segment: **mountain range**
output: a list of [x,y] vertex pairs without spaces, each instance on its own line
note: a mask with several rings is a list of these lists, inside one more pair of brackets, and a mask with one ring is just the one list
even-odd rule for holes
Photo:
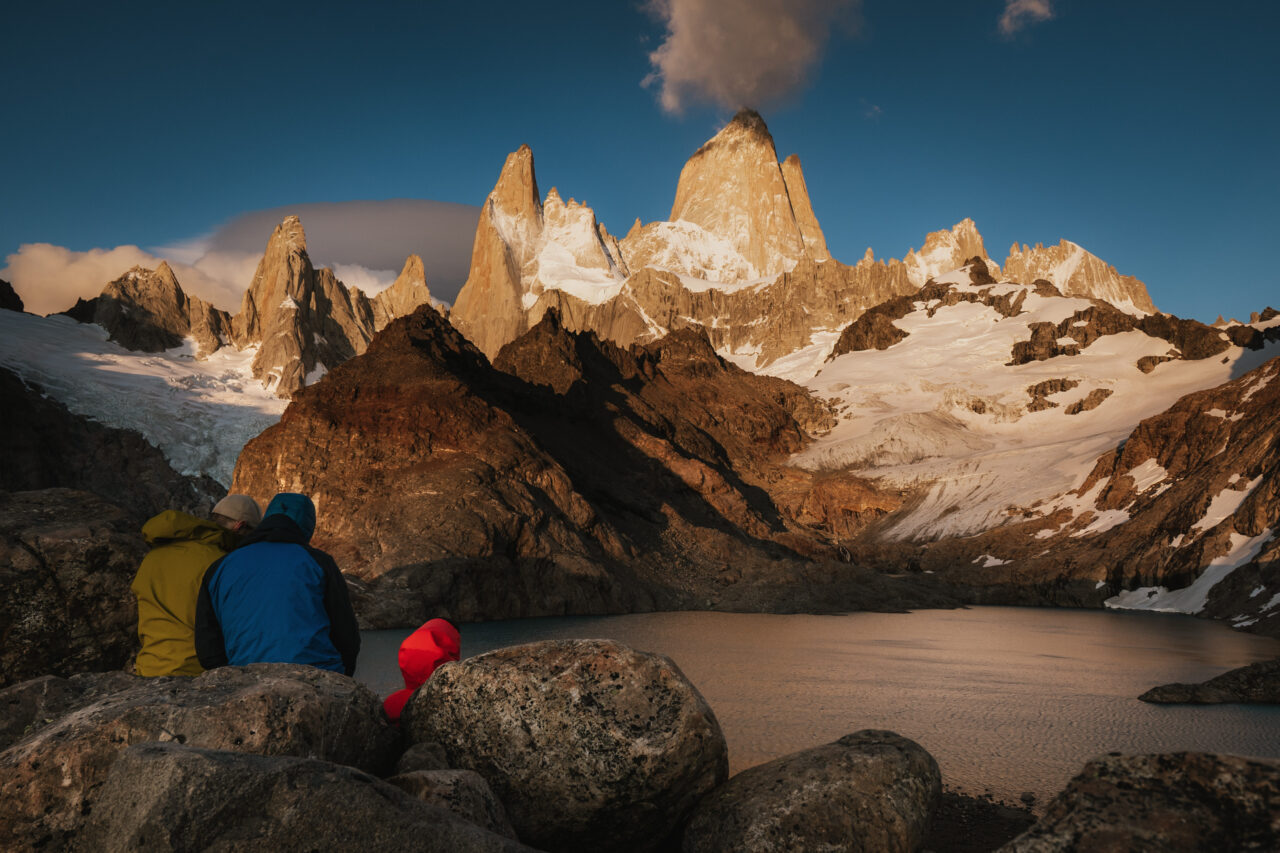
[[924,606],[973,601],[1164,609],[1215,616],[1245,629],[1280,635],[1276,529],[1280,526],[1276,404],[1280,319],[1270,308],[1243,323],[1209,326],[1158,312],[1144,284],[1073,244],[1013,246],[1002,265],[990,257],[972,220],[932,233],[901,260],[864,257],[850,266],[830,256],[797,155],[780,160],[763,119],[745,110],[689,158],[678,179],[670,220],[635,224],[621,240],[607,231],[586,204],[539,191],[530,148],[509,154],[478,220],[469,276],[452,307],[432,303],[420,259],[411,256],[393,287],[371,298],[310,263],[302,223],[290,216],[275,229],[235,316],[184,293],[171,268],[132,269],[66,313],[86,325],[0,311],[0,363],[80,414],[143,433],[185,475],[207,474],[263,500],[278,490],[306,490],[323,515],[318,541],[349,571],[365,624],[408,625],[433,612],[466,619],[670,608],[799,609]]

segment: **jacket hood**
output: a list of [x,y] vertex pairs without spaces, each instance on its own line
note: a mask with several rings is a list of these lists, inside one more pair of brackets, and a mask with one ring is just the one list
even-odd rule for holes
[[404,640],[400,647],[398,661],[407,688],[412,690],[422,686],[439,665],[447,661],[458,661],[460,656],[460,635],[458,629],[445,619],[431,619]]
[[251,532],[240,540],[239,548],[262,542],[286,543],[307,546],[310,538],[293,519],[285,515],[279,514],[269,517],[265,517],[261,524]]
[[199,518],[177,510],[167,510],[147,520],[142,529],[142,533],[149,546],[156,546],[175,541],[200,541],[228,551],[236,539],[232,534],[213,521]]
[[439,665],[445,662],[460,660],[460,637],[457,629],[445,619],[434,619],[427,622],[402,642],[399,652],[398,660],[406,687],[392,694],[384,702],[384,709],[390,721],[394,723],[399,722],[402,710],[415,691],[425,683]]
[[303,544],[309,542],[314,532],[316,525],[316,509],[310,498],[305,495],[297,493],[279,493],[272,498],[263,514],[263,525],[273,516],[282,515],[292,520],[302,532],[305,537]]

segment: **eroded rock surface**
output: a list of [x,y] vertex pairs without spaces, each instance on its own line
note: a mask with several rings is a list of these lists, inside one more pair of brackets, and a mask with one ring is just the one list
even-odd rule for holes
[[122,751],[98,790],[84,830],[74,841],[73,849],[85,851],[186,850],[283,851],[347,850],[409,850],[445,853],[516,853],[530,849],[509,838],[491,833],[441,807],[430,805],[358,769],[312,758],[253,755],[167,743],[143,743]]
[[890,731],[863,730],[846,736],[833,743],[792,754],[741,772],[701,801],[684,831],[684,853],[704,853],[803,850],[908,851],[918,849],[924,839],[941,793],[941,776],[935,760],[917,744]]
[[0,834],[27,846],[43,839],[59,844],[81,830],[85,817],[94,811],[97,793],[123,750],[134,744],[156,741],[248,753],[313,757],[374,771],[388,770],[398,736],[381,715],[379,698],[357,682],[338,674],[305,666],[286,664],[258,664],[247,667],[223,667],[194,678],[172,677],[142,680],[134,687],[110,693],[39,728],[0,754]]
[[505,809],[483,777],[471,770],[440,769],[414,771],[393,776],[387,779],[388,783],[394,785],[420,801],[445,808],[466,820],[499,835],[516,839],[516,834],[506,815]]
[[1145,851],[1274,850],[1280,842],[1280,765],[1196,752],[1131,756],[1109,755],[1091,761],[1049,805],[1045,814],[1031,829],[1000,849],[1004,853],[1050,853],[1054,851]]
[[485,778],[506,807],[512,823],[525,843],[551,850],[652,850],[662,843],[703,795],[727,778],[727,751],[720,725],[702,697],[671,660],[603,639],[543,642],[500,650],[441,667],[408,703],[401,723],[411,741],[435,740],[445,747],[451,766],[474,770]]
[[129,584],[146,549],[132,515],[94,495],[65,488],[0,494],[0,660],[0,686],[46,674],[62,675],[123,667],[137,649],[137,609]]

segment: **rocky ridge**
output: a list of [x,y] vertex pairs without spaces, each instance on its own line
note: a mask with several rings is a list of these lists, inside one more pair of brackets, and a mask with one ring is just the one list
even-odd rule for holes
[[[564,207],[554,189],[544,205],[539,199],[532,153],[526,145],[509,156],[477,227],[471,274],[454,307],[453,322],[490,358],[554,308],[574,331],[591,331],[622,346],[648,342],[691,324],[705,327],[717,351],[754,370],[800,379],[812,376],[841,330],[869,308],[895,296],[908,294],[977,255],[999,276],[972,219],[928,235],[920,251],[913,249],[901,260],[877,261],[870,252],[852,267],[832,259],[811,204],[798,156],[792,155],[779,165],[772,137],[759,114],[744,110],[690,157],[681,172],[669,220],[635,225],[620,242],[607,233],[587,206],[570,204],[573,228],[548,228],[552,210]],[[1020,250],[1010,256],[1016,270],[1033,272],[1073,295],[1118,299],[1154,312],[1142,282],[1122,276],[1072,243],[1065,262],[1043,248]]]
[[0,279],[0,309],[20,312],[24,311],[24,305],[22,300],[14,290],[10,282]]
[[264,499],[282,489],[311,494],[325,520],[316,541],[363,581],[357,607],[369,625],[418,625],[429,611],[465,620],[694,606],[750,609],[880,605],[886,596],[950,601],[926,585],[898,588],[892,579],[873,579],[844,564],[831,536],[822,530],[890,499],[859,483],[837,483],[780,465],[814,431],[830,425],[830,414],[794,384],[744,372],[719,358],[697,329],[678,333],[649,346],[623,350],[590,334],[570,333],[553,314],[499,354],[494,367],[435,311],[424,308],[384,329],[363,357],[348,362],[297,396],[279,422],[245,447],[231,488]]
[[197,358],[206,358],[224,346],[253,350],[252,374],[277,395],[286,398],[330,368],[362,352],[374,334],[391,321],[431,301],[421,258],[412,254],[394,283],[371,299],[358,289],[346,287],[329,268],[315,269],[307,253],[305,230],[296,216],[290,216],[274,230],[237,314],[231,315],[185,292],[168,264],[163,261],[154,271],[137,266],[107,285],[99,296],[79,302],[65,313],[83,323],[96,323],[107,330],[111,340],[132,351],[159,352],[181,346],[186,338],[195,340]]

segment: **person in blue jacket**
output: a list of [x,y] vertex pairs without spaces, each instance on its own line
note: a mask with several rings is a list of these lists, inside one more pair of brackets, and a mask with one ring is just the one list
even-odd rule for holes
[[205,573],[197,604],[195,639],[196,654],[203,668],[264,662],[297,663],[353,675],[360,646],[360,635],[346,584],[333,558],[309,545],[316,523],[315,506],[306,495],[280,492],[270,501],[257,528],[236,548],[212,564]]

